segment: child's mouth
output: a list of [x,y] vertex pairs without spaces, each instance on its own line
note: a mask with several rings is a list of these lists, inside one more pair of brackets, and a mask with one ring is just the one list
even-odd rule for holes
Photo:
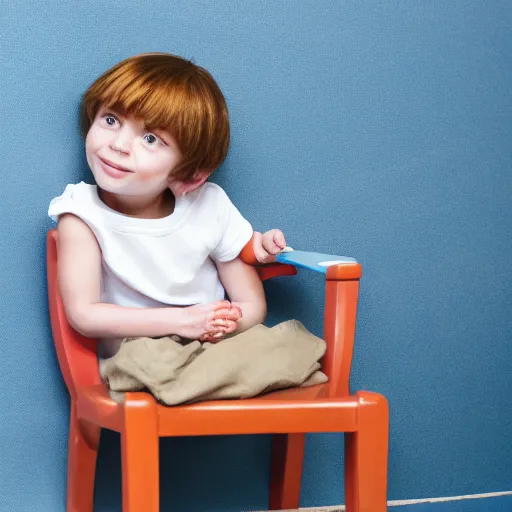
[[105,159],[98,157],[100,161],[102,168],[106,174],[114,178],[120,178],[125,176],[130,173],[133,173],[129,169],[125,168]]

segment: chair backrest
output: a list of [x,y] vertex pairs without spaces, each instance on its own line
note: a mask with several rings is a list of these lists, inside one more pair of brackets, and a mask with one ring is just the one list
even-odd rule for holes
[[[71,327],[67,319],[59,288],[57,266],[58,257],[57,246],[58,234],[54,228],[47,233],[47,272],[49,307],[52,332],[60,368],[71,396],[75,397],[76,389],[83,387],[101,383],[97,361],[97,342],[81,335]],[[272,264],[257,268],[260,277],[263,281],[279,276],[294,275],[298,272],[292,265]]]
[[47,272],[49,307],[52,332],[60,368],[69,391],[72,397],[76,397],[76,389],[83,387],[101,383],[97,361],[97,342],[81,335],[71,327],[67,319],[64,307],[59,290],[57,268],[57,230],[50,230],[47,235]]

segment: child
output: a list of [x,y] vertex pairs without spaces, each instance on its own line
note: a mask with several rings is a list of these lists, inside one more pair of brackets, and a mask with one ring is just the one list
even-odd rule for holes
[[184,59],[168,54],[142,54],[128,59],[114,66],[91,85],[82,99],[81,126],[85,141],[87,161],[96,182],[96,186],[83,183],[67,186],[63,195],[52,200],[48,214],[58,222],[59,282],[68,319],[75,329],[86,336],[100,338],[99,357],[114,355],[124,337],[179,335],[186,338],[215,341],[236,330],[245,330],[263,321],[267,312],[262,285],[254,269],[237,258],[244,246],[250,243],[259,262],[266,263],[285,246],[284,235],[278,230],[256,234],[221,188],[205,180],[225,159],[229,143],[229,122],[225,100],[217,84],[207,71]]

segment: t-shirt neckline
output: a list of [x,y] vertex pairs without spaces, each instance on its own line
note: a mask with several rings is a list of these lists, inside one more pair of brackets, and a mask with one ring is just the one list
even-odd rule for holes
[[179,196],[175,198],[175,206],[173,212],[165,217],[157,219],[151,219],[132,217],[123,214],[111,208],[103,202],[99,196],[97,185],[90,185],[90,193],[93,204],[103,212],[112,228],[123,232],[155,234],[166,234],[173,230],[183,218],[196,194],[192,193],[183,197]]

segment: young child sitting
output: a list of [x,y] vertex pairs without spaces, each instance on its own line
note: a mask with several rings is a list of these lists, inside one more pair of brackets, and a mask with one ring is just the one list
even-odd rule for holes
[[258,261],[265,263],[286,246],[284,236],[278,229],[263,234],[255,233],[222,189],[206,180],[226,157],[229,143],[229,122],[225,100],[216,82],[206,70],[184,59],[168,54],[142,54],[119,63],[94,82],[82,97],[81,126],[85,140],[86,158],[97,185],[81,183],[67,186],[63,194],[50,202],[49,215],[58,222],[59,284],[69,322],[80,334],[100,339],[99,356],[105,358],[115,354],[123,337],[159,337],[174,334],[191,339],[217,341],[237,330],[243,331],[264,321],[266,304],[262,286],[254,268],[242,262],[238,256],[246,244],[251,244]]

